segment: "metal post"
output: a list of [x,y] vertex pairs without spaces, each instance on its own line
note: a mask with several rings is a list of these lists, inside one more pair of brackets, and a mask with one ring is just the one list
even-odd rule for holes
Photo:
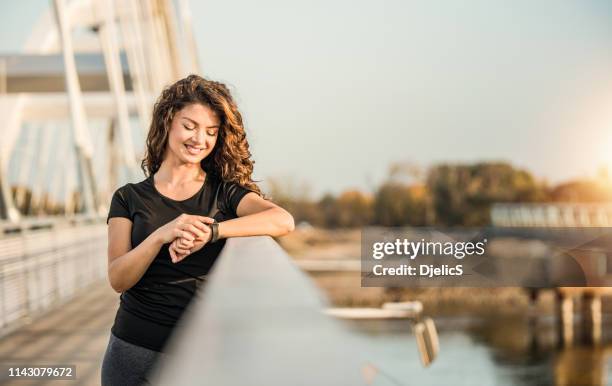
[[34,160],[37,155],[34,149],[37,147],[35,143],[40,127],[38,126],[34,127],[30,125],[24,129],[24,142],[22,147],[21,158],[19,164],[19,172],[17,176],[17,188],[15,196],[15,204],[27,215],[28,206],[26,205],[28,185],[28,181],[30,177],[35,169],[35,164]]
[[109,123],[107,141],[109,151],[108,160],[108,170],[109,178],[108,182],[109,190],[109,202],[110,200],[110,194],[112,194],[112,189],[118,186],[118,180],[117,175],[119,163],[118,162],[118,156],[115,145],[116,139],[115,130],[116,124],[114,119],[111,119]]
[[0,154],[0,207],[2,210],[1,217],[13,221],[17,221],[22,217],[16,207],[8,180],[8,164],[14,148],[15,143],[22,131],[22,127],[23,109],[28,99],[25,95],[21,95],[14,101],[3,103],[4,111],[2,111],[2,116],[9,116],[7,123],[0,129],[2,132]]
[[49,171],[46,170],[49,163],[49,155],[51,148],[51,142],[53,138],[51,131],[52,129],[49,124],[45,124],[42,128],[39,138],[39,142],[37,158],[33,175],[33,181],[31,189],[30,208],[30,214],[40,213],[39,206],[42,202],[43,189],[45,184],[45,177]]
[[153,76],[153,86],[152,91],[156,93],[160,92],[163,87],[167,84],[169,78],[166,71],[168,67],[168,63],[163,54],[163,46],[160,46],[161,37],[157,25],[157,19],[154,13],[154,9],[152,5],[149,1],[141,1],[144,16],[145,24],[147,30],[145,36],[147,36],[146,43],[145,43],[150,53],[149,58],[149,62],[151,66],[150,71]]
[[[49,188],[49,197],[54,197],[57,203],[61,202],[61,190],[62,188],[66,189],[65,183],[66,179],[66,175],[70,169],[68,168],[62,168],[59,173],[55,173],[55,178],[51,178],[51,185]],[[70,152],[67,147],[69,140],[70,132],[67,130],[63,130],[60,128],[58,135],[57,133],[58,143],[55,154],[56,156],[55,161],[56,165],[59,157],[71,159],[71,157],[66,157],[66,152]]]
[[81,188],[86,212],[90,214],[95,213],[98,208],[95,192],[95,184],[91,170],[91,159],[93,152],[93,147],[88,130],[88,126],[82,99],[81,90],[72,45],[70,22],[66,10],[65,0],[54,0],[54,6],[56,19],[60,37],[64,61],[66,86],[70,102],[70,109],[75,142],[75,147],[78,167],[81,179]]
[[150,117],[150,99],[149,92],[147,88],[150,84],[147,78],[147,73],[145,65],[145,55],[143,49],[142,29],[137,7],[134,0],[128,0],[124,3],[127,7],[118,13],[120,26],[124,43],[124,47],[127,57],[133,92],[136,98],[138,113],[142,129],[146,129],[149,123]]
[[103,20],[99,30],[99,36],[105,60],[108,78],[111,91],[114,97],[116,113],[122,147],[123,163],[129,168],[136,168],[134,149],[129,120],[129,115],[125,93],[125,88],[119,53],[119,47],[115,23],[115,15],[113,11],[113,3],[109,0],[103,0],[96,3],[98,6],[98,10],[103,16]]
[[160,6],[159,0],[151,0],[152,18],[152,24],[154,32],[153,36],[155,39],[153,43],[158,47],[160,54],[162,68],[161,69],[160,78],[164,79],[161,85],[162,87],[174,81],[176,77],[175,76],[174,66],[170,54],[170,47],[163,20],[163,7]]
[[170,0],[159,0],[160,19],[162,30],[164,33],[168,47],[168,52],[172,70],[172,78],[176,79],[184,77],[188,71],[187,65],[183,59],[182,61],[183,56],[179,50],[179,43],[177,21],[177,16],[173,5]]

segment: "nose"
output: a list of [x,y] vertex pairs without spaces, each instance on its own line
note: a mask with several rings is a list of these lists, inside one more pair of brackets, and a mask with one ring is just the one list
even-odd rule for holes
[[195,142],[200,145],[204,145],[207,147],[208,147],[208,143],[206,141],[206,134],[205,130],[196,130],[196,133],[195,133],[193,138],[194,142]]

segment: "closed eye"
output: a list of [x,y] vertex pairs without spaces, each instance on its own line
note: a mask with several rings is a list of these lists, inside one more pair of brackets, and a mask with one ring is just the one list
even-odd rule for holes
[[195,129],[186,125],[183,125],[185,129],[189,130],[193,130]]

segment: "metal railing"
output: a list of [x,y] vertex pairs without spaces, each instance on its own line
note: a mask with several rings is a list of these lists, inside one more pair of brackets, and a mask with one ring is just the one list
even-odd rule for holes
[[327,300],[271,237],[229,238],[206,285],[186,312],[184,323],[169,343],[169,357],[158,370],[156,385],[193,385],[366,385],[360,373],[365,363],[356,347],[356,338],[343,329],[338,322],[322,312]]
[[82,288],[106,277],[107,268],[106,247],[107,236],[106,226],[101,218],[76,217],[72,218],[23,221],[19,223],[0,222],[0,300],[0,336],[21,326],[35,316],[49,310],[70,299]]
[[[168,355],[155,371],[154,380],[157,385],[334,385],[370,385],[368,370],[372,368],[365,340],[348,330],[330,315],[326,298],[277,243],[270,237],[229,238],[205,285],[200,290],[168,345]],[[425,363],[434,359],[438,349],[437,337],[432,319],[426,318],[421,321],[421,310],[414,309],[414,304],[391,304],[379,312],[395,311],[396,316],[411,318],[414,332]]]
[[[371,365],[363,339],[346,329],[330,315],[348,310],[330,309],[326,297],[271,237],[229,238],[207,282],[197,295],[170,341],[168,350],[171,354],[156,371],[157,384],[189,385],[204,384],[235,385],[312,385],[366,385],[368,381],[364,374]],[[88,285],[106,276],[106,226],[101,218],[80,217],[71,219],[43,220],[0,224],[0,302],[0,336],[21,326],[30,319],[64,303]],[[421,317],[421,310],[415,310],[413,304],[392,304],[380,310],[366,310],[375,317],[387,317],[390,311],[395,317],[410,318],[414,333],[425,365],[437,355],[437,339],[432,339],[431,332],[436,333],[432,321]]]

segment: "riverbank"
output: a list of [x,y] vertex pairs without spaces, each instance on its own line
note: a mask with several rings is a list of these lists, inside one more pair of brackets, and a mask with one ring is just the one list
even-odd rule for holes
[[[384,302],[418,300],[422,302],[428,315],[474,315],[474,313],[521,314],[534,311],[540,314],[553,314],[555,309],[555,294],[553,290],[540,290],[536,301],[532,302],[530,292],[524,288],[512,287],[488,288],[377,288],[361,287],[360,272],[339,272],[310,272],[309,274],[314,281],[327,295],[332,305],[339,307],[380,307]],[[279,239],[280,243],[295,260],[347,260],[360,261],[361,231],[357,229],[346,229],[330,230],[314,228],[298,229],[291,234]],[[607,300],[604,305],[604,310],[612,310]]]

